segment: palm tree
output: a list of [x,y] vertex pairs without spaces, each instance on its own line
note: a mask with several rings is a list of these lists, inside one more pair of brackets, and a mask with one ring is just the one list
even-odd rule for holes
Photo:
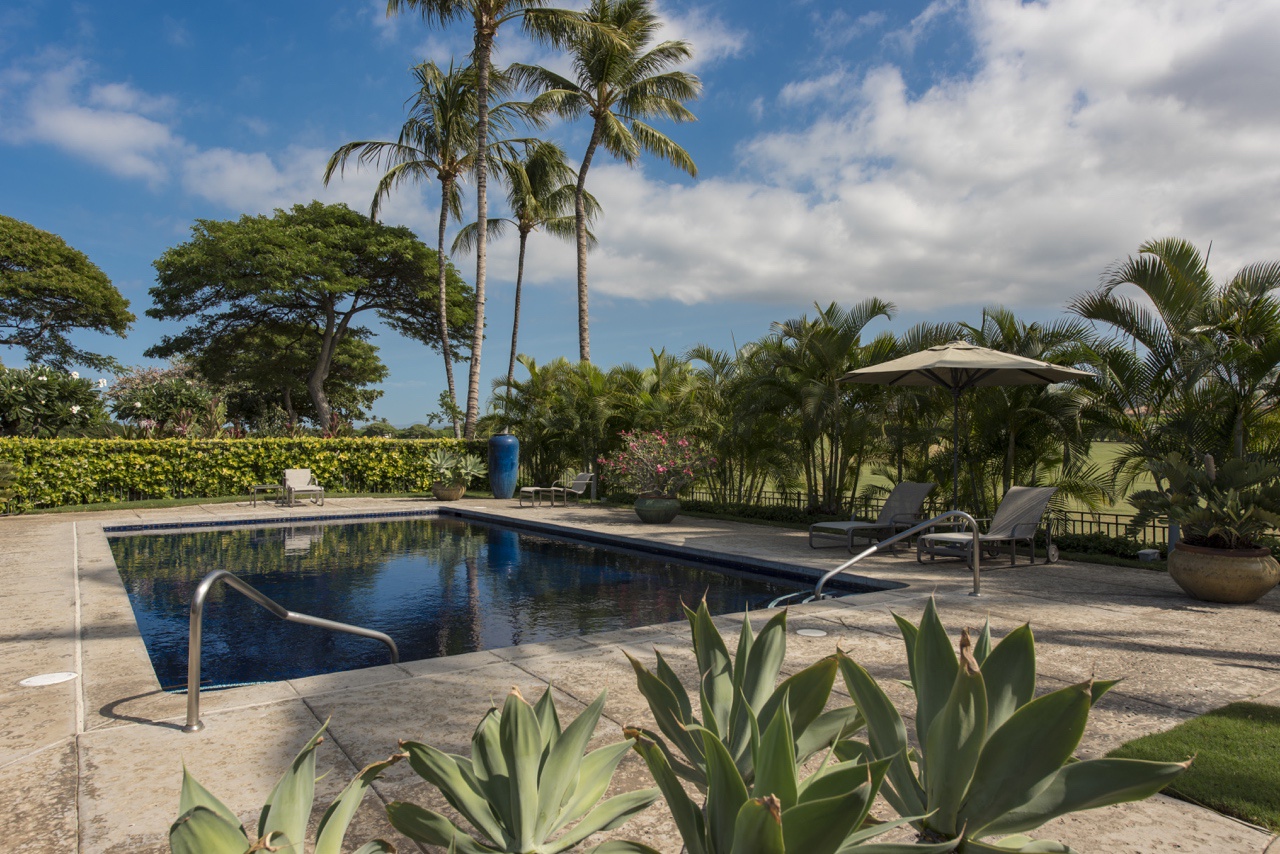
[[[1155,445],[1135,434],[1126,436],[1134,453],[1145,454],[1157,447],[1195,458],[1207,452],[1243,455],[1249,450],[1249,436],[1280,403],[1280,303],[1273,294],[1280,285],[1280,262],[1246,265],[1224,286],[1218,286],[1208,272],[1207,258],[1186,240],[1171,238],[1143,243],[1136,259],[1132,257],[1110,269],[1099,289],[1071,301],[1070,310],[1086,319],[1108,325],[1140,355],[1147,398],[1129,403],[1134,415],[1154,425],[1167,438]],[[1116,292],[1130,284],[1149,300],[1149,305]]]
[[[487,192],[491,77],[493,45],[501,24],[519,18],[526,32],[545,40],[564,40],[582,31],[580,12],[546,8],[546,0],[388,0],[388,15],[411,9],[417,9],[427,22],[443,26],[455,20],[470,18],[474,21],[474,46],[472,64],[476,70],[475,158],[474,163],[477,193],[477,223],[488,223]],[[473,437],[479,410],[479,394],[481,351],[483,342],[487,252],[486,228],[480,228],[476,235],[475,324],[472,342],[465,427],[464,432],[467,438]]]
[[677,40],[649,46],[661,24],[649,0],[593,0],[582,17],[597,28],[580,32],[564,44],[573,56],[574,80],[537,66],[514,64],[509,69],[515,80],[541,93],[533,102],[534,111],[549,111],[569,120],[589,116],[592,122],[591,135],[579,169],[575,202],[580,360],[590,361],[587,270],[588,235],[587,230],[586,178],[597,148],[602,144],[607,152],[633,166],[643,152],[648,152],[695,177],[698,170],[688,152],[643,120],[663,118],[679,122],[696,120],[683,103],[697,98],[702,84],[694,74],[670,69],[693,56],[688,43]]
[[[564,151],[552,142],[540,141],[526,147],[524,157],[503,159],[497,167],[507,186],[507,203],[512,212],[512,218],[490,218],[487,230],[496,237],[501,235],[508,224],[514,226],[519,236],[519,248],[511,348],[506,384],[512,386],[518,350],[518,339],[522,294],[522,283],[528,236],[539,229],[562,239],[571,240],[575,235],[575,218],[569,214],[576,196],[575,173],[566,161]],[[473,222],[464,227],[455,238],[452,251],[469,251],[476,246],[479,231]],[[594,196],[586,194],[586,207],[589,219],[594,219],[599,209]],[[588,231],[588,240],[593,247],[596,238]]]
[[[470,66],[456,68],[451,64],[447,73],[430,61],[413,68],[413,75],[418,84],[417,94],[412,98],[410,114],[395,142],[366,140],[347,143],[335,151],[325,168],[324,183],[328,184],[335,172],[344,173],[348,160],[354,156],[360,164],[371,164],[385,171],[378,183],[370,210],[370,217],[376,221],[384,199],[401,183],[434,178],[441,183],[441,201],[438,228],[438,253],[439,334],[446,371],[449,400],[456,414],[457,406],[453,369],[454,358],[447,326],[446,270],[444,244],[448,220],[461,215],[461,199],[457,182],[475,168],[476,74]],[[506,107],[498,113],[504,124],[510,124]],[[455,414],[453,420],[455,436],[463,435]],[[473,420],[472,412],[467,410],[468,428]],[[482,319],[478,314],[477,325],[482,326]]]

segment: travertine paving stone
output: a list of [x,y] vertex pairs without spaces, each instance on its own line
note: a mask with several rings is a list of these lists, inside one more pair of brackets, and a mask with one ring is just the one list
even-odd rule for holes
[[[514,686],[532,700],[552,686],[565,724],[605,689],[610,694],[592,746],[617,741],[621,724],[653,725],[624,652],[652,668],[655,647],[691,689],[698,675],[684,621],[628,630],[203,694],[203,733],[182,734],[185,697],[163,692],[154,677],[102,529],[103,525],[207,522],[234,519],[282,521],[357,513],[435,510],[441,505],[424,499],[332,499],[325,507],[238,503],[149,511],[128,510],[0,520],[0,802],[18,806],[0,812],[6,846],[30,851],[161,852],[176,809],[182,762],[250,824],[275,781],[301,745],[328,718],[330,731],[319,755],[318,813],[360,767],[396,752],[398,739],[423,739],[447,751],[467,753],[474,726]],[[971,597],[972,575],[955,562],[917,563],[912,553],[867,559],[857,568],[882,591],[790,608],[786,676],[841,648],[876,677],[914,731],[905,651],[891,611],[917,621],[931,594],[936,596],[944,623],[955,637],[989,620],[996,639],[1028,620],[1037,639],[1042,693],[1095,676],[1125,678],[1095,709],[1078,754],[1097,757],[1121,743],[1238,698],[1280,703],[1280,591],[1251,606],[1219,606],[1187,599],[1163,573],[1074,564],[1030,566],[992,562],[983,570],[981,597]],[[755,558],[816,577],[847,559],[843,549],[809,550],[804,532],[682,517],[670,526],[642,526],[629,510],[591,506],[516,508],[515,503],[468,499],[445,507],[507,521]],[[1042,831],[1085,852],[1263,852],[1267,835],[1186,803],[1158,798],[1057,820]],[[404,851],[420,850],[390,830],[381,806],[396,798],[449,812],[444,800],[401,761],[380,780],[358,814],[349,842],[388,836]],[[681,847],[666,810],[655,807],[608,837],[635,838],[673,854]],[[623,762],[610,793],[647,787],[651,781],[637,756]],[[55,669],[78,672],[73,682],[38,690],[17,687],[18,678]],[[736,646],[742,614],[716,618],[731,650]],[[832,705],[849,702],[843,680],[836,677]],[[774,612],[761,610],[750,617],[757,633]],[[824,637],[798,637],[799,628],[822,629]]]

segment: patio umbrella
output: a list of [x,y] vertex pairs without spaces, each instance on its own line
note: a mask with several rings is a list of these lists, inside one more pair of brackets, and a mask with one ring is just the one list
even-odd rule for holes
[[849,372],[840,378],[839,382],[904,386],[934,386],[950,389],[953,396],[953,503],[958,510],[958,405],[960,393],[966,389],[987,386],[1043,385],[1094,376],[1088,372],[976,346],[960,339],[897,359]]

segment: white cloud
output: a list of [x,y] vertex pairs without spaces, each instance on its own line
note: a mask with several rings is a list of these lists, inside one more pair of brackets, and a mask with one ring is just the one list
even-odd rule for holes
[[656,11],[664,23],[657,36],[658,40],[684,40],[690,44],[694,56],[684,67],[688,70],[695,71],[721,60],[741,55],[746,47],[747,35],[744,31],[736,29],[703,8],[695,6],[682,13],[663,8],[660,4],[655,4]]
[[1270,108],[1280,79],[1280,55],[1252,47],[1280,39],[1280,9],[1272,3],[1147,0],[1074,0],[1026,4],[972,0],[964,11],[977,51],[971,71],[912,93],[894,65],[869,69],[845,92],[832,80],[792,83],[785,98],[829,98],[821,117],[802,127],[760,135],[741,145],[738,178],[704,180],[692,186],[668,185],[616,166],[594,167],[590,184],[606,210],[590,269],[593,289],[621,296],[669,297],[688,302],[731,299],[846,302],[875,293],[916,309],[1001,302],[1020,307],[1061,307],[1066,297],[1092,286],[1107,265],[1152,238],[1177,234],[1205,247],[1213,239],[1215,266],[1227,275],[1243,263],[1276,258],[1274,236],[1280,220],[1280,115]]

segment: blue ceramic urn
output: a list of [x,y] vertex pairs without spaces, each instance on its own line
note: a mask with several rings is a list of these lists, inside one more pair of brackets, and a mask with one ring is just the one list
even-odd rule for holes
[[514,495],[518,478],[519,454],[519,442],[516,436],[507,433],[492,436],[488,442],[488,473],[493,497],[500,499],[509,499]]

